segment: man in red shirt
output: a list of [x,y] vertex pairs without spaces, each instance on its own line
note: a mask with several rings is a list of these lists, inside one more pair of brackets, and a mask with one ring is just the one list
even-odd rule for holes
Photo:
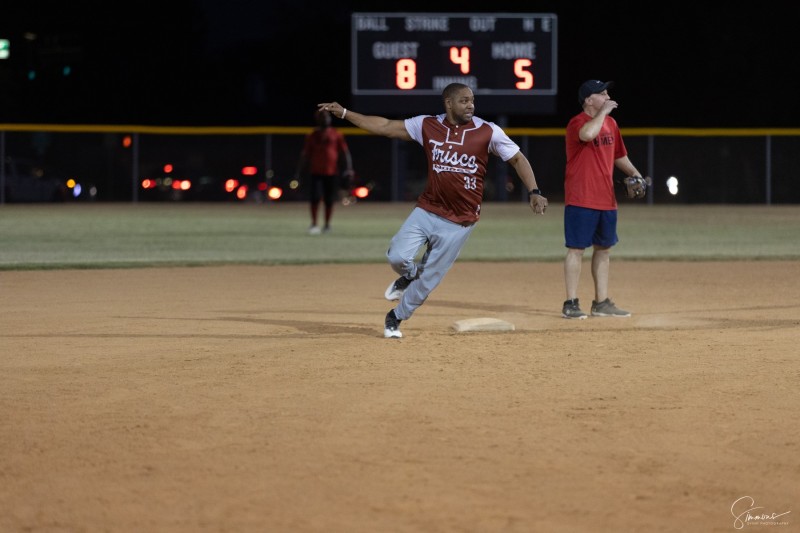
[[368,116],[346,109],[337,102],[321,103],[319,107],[374,134],[419,143],[427,154],[427,183],[414,208],[390,242],[387,257],[392,269],[401,276],[389,285],[384,295],[389,301],[399,300],[396,308],[387,313],[384,323],[384,338],[399,338],[403,336],[399,328],[401,322],[408,319],[438,285],[457,258],[480,216],[485,177],[490,153],[496,155],[513,167],[529,192],[529,205],[535,214],[544,214],[548,203],[539,190],[529,161],[516,145],[499,126],[475,116],[474,92],[466,85],[454,83],[444,88],[442,95],[445,113],[436,116],[420,115],[403,120],[392,120],[378,116]]
[[566,253],[564,268],[567,301],[563,302],[562,317],[573,319],[584,319],[588,316],[580,309],[577,293],[584,251],[589,245],[593,247],[591,266],[595,295],[591,309],[592,316],[629,317],[631,313],[616,307],[608,296],[610,250],[617,242],[617,204],[612,173],[616,167],[627,176],[641,176],[629,159],[617,123],[609,114],[619,105],[606,92],[613,83],[590,79],[579,87],[578,100],[583,110],[569,121],[566,131],[566,156],[564,225]]
[[[315,130],[306,136],[295,176],[295,180],[299,180],[301,174],[308,165],[310,173],[310,203],[311,225],[309,229],[309,234],[314,235],[330,231],[330,224],[333,212],[333,208],[339,186],[338,180],[339,172],[339,156],[343,157],[345,164],[344,176],[350,179],[353,175],[352,160],[350,151],[343,135],[331,126],[331,114],[327,111],[318,108],[315,114],[318,126]],[[318,224],[318,210],[321,199],[325,206],[324,220],[324,228],[321,230]]]

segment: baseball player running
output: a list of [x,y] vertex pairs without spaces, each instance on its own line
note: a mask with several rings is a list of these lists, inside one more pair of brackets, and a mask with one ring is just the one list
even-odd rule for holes
[[386,314],[384,325],[384,338],[401,338],[400,323],[409,319],[440,283],[457,258],[479,218],[489,155],[494,154],[511,165],[529,192],[529,205],[535,214],[544,214],[549,203],[539,189],[531,165],[520,149],[499,126],[475,116],[474,94],[468,86],[454,82],[446,87],[441,95],[446,113],[434,116],[421,115],[402,120],[392,120],[378,116],[368,116],[346,109],[337,102],[319,103],[319,108],[374,134],[419,143],[427,154],[428,180],[413,209],[391,241],[387,254],[388,263],[400,277],[389,285],[385,293],[387,300],[398,300],[397,306]]

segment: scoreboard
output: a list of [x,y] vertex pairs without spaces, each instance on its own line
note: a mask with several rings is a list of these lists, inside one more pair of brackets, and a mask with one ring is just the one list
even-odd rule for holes
[[443,88],[454,81],[471,87],[475,96],[476,114],[555,114],[557,90],[557,15],[549,13],[353,13],[351,17],[351,91],[353,108],[360,112],[388,114],[430,113],[437,114],[444,111],[440,98]]

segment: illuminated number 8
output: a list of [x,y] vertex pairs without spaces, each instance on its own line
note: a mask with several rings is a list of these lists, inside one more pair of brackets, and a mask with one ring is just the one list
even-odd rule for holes
[[396,64],[396,84],[399,89],[412,89],[417,85],[416,72],[416,62],[412,59],[399,59]]

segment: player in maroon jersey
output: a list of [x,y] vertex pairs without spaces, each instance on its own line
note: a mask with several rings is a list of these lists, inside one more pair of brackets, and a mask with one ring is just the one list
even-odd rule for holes
[[419,143],[426,152],[428,181],[414,208],[392,240],[386,255],[390,265],[401,276],[389,285],[385,293],[386,300],[400,300],[395,308],[387,313],[384,325],[384,337],[389,338],[403,337],[398,325],[409,318],[439,284],[458,256],[480,216],[484,185],[490,154],[494,154],[511,165],[528,190],[530,208],[537,214],[544,214],[548,202],[539,189],[530,163],[520,149],[498,125],[474,116],[475,107],[473,91],[466,85],[454,82],[444,89],[442,95],[445,113],[436,116],[421,115],[402,120],[393,120],[378,116],[365,115],[346,109],[336,102],[318,104],[319,108],[374,134]]

